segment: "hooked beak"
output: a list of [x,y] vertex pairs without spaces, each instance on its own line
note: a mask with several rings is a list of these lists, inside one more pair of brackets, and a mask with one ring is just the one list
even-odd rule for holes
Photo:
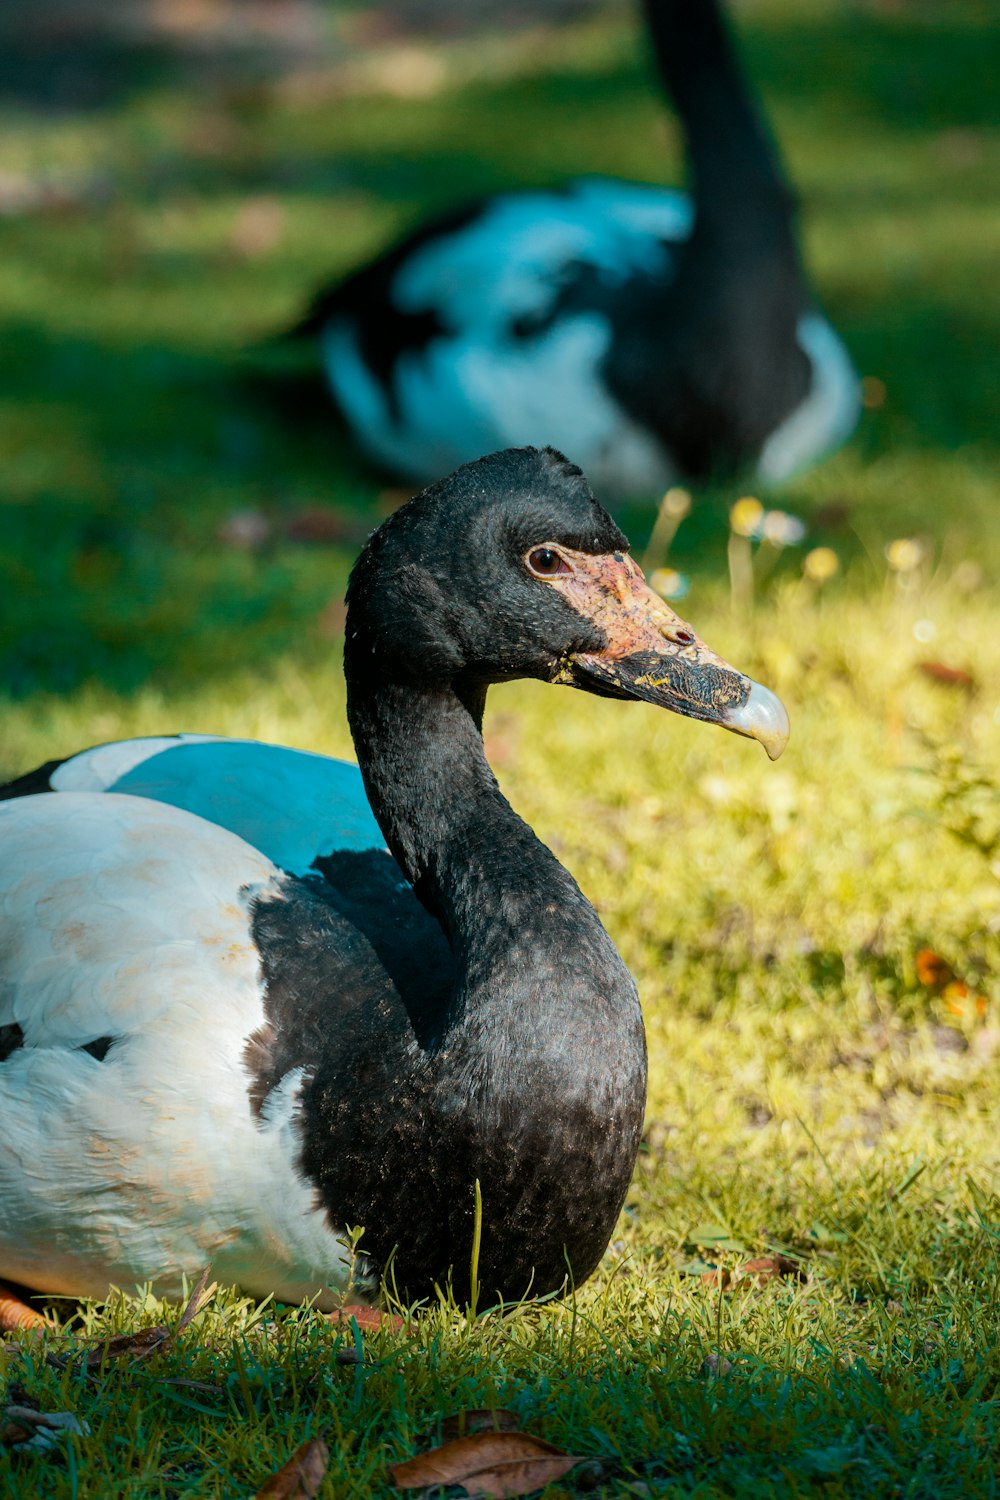
[[558,548],[572,570],[548,579],[577,611],[602,631],[609,644],[599,652],[572,653],[559,662],[551,680],[606,696],[640,699],[759,741],[772,761],[780,756],[789,738],[789,720],[783,705],[773,692],[743,675],[709,649],[649,586],[635,561],[624,554],[594,555]]

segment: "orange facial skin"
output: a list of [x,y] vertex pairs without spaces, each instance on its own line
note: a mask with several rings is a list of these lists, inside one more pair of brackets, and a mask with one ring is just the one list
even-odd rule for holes
[[610,696],[643,699],[685,716],[708,721],[761,741],[772,759],[780,754],[788,737],[787,717],[777,699],[710,649],[649,585],[635,561],[626,554],[588,554],[553,543],[532,550],[524,560],[529,572],[557,590],[577,612],[601,630],[608,642],[599,652],[573,653],[559,662],[550,680]]

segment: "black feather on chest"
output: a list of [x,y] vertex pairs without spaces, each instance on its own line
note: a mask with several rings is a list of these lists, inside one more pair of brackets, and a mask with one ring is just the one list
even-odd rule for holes
[[[531,966],[524,971],[525,1005],[513,1003],[506,1027],[495,1017],[489,1046],[480,1031],[458,1022],[442,1034],[456,976],[452,954],[437,924],[419,904],[390,855],[374,852],[337,854],[319,863],[324,879],[287,880],[281,898],[257,902],[252,921],[266,985],[266,1026],[247,1043],[251,1106],[259,1115],[271,1090],[294,1068],[304,1068],[301,1164],[336,1228],[365,1226],[362,1249],[411,1296],[428,1295],[450,1267],[456,1295],[468,1296],[475,1180],[480,1182],[484,1208],[480,1279],[485,1295],[542,1294],[563,1284],[569,1260],[578,1281],[590,1273],[604,1249],[626,1190],[638,1141],[645,1091],[645,1054],[638,1008],[626,1027],[625,1066],[609,1077],[600,1013],[595,1017],[593,1042],[567,1047],[531,1020]],[[613,1050],[621,1053],[620,1022],[613,1021]]]

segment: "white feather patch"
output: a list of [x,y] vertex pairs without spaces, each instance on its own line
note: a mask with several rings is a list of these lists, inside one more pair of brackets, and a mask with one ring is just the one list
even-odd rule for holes
[[554,445],[585,470],[598,492],[657,496],[676,475],[675,465],[654,437],[629,418],[606,387],[601,368],[613,335],[607,319],[596,313],[570,313],[534,336],[514,338],[511,323],[525,316],[543,317],[558,297],[567,268],[583,262],[613,286],[632,274],[667,275],[671,256],[665,243],[690,233],[691,206],[682,195],[645,186],[591,179],[573,185],[566,194],[535,193],[501,196],[468,227],[422,245],[401,267],[392,291],[401,312],[436,311],[446,331],[422,348],[403,352],[393,372],[398,415],[364,362],[354,327],[348,319],[333,319],[324,332],[324,355],[330,385],[363,445],[380,463],[428,481],[479,455],[511,445]]
[[860,385],[845,347],[827,320],[816,312],[801,317],[797,326],[797,339],[812,365],[812,382],[808,394],[795,410],[770,434],[761,451],[758,461],[759,477],[769,482],[783,481],[847,440],[856,425],[860,411]]
[[79,753],[58,766],[51,776],[51,787],[57,791],[111,791],[120,779],[149,758],[174,748],[180,743],[208,740],[213,737],[186,735],[137,738],[100,745]]
[[359,770],[354,764],[280,746],[208,736],[185,735],[122,741],[85,751],[60,766],[51,779],[55,790],[117,791],[178,806],[238,835],[283,869],[304,874],[317,857],[337,850],[383,848],[385,841],[370,809]]
[[[247,909],[252,896],[281,898],[275,865],[238,838],[183,811],[128,796],[70,793],[15,799],[0,806],[0,1024],[18,1023],[26,1042],[0,1065],[0,1273],[43,1290],[102,1296],[110,1284],[129,1286],[147,1280],[173,1295],[207,1263],[220,1278],[290,1299],[318,1293],[328,1305],[346,1275],[344,1252],[299,1169],[294,1114],[299,1077],[287,1076],[258,1123],[251,1114],[243,1054],[247,1039],[264,1021],[262,982]],[[102,1036],[114,1039],[102,1062],[77,1048]]]

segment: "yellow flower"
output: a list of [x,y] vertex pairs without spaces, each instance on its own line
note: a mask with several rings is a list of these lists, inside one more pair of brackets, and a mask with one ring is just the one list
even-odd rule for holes
[[779,510],[765,512],[760,528],[761,533],[766,541],[777,547],[796,544],[802,541],[807,531],[805,523],[799,518]]
[[803,569],[805,576],[817,583],[824,583],[835,575],[839,568],[839,559],[835,551],[831,547],[822,546],[812,549],[806,556],[803,563]]
[[664,598],[682,598],[688,593],[690,586],[690,580],[684,575],[674,569],[666,568],[661,568],[653,571],[649,578],[650,586]]
[[898,573],[912,572],[919,566],[923,558],[924,550],[922,543],[916,538],[899,538],[890,542],[884,550],[890,569]]
[[730,512],[730,525],[733,532],[740,536],[751,537],[756,534],[764,514],[764,507],[756,497],[747,496],[736,501]]
[[672,519],[678,522],[682,521],[690,512],[692,503],[690,493],[682,487],[675,486],[668,489],[663,497],[662,508]]

